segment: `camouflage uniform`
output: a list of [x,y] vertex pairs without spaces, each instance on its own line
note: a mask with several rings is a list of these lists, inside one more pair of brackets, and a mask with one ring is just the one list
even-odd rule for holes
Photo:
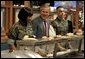
[[73,29],[71,21],[65,20],[61,20],[57,18],[53,21],[52,20],[52,25],[54,28],[56,32],[56,35],[60,34],[61,35],[65,35],[69,32],[73,32]]
[[32,25],[31,21],[27,26],[22,25],[20,22],[18,22],[12,26],[9,31],[8,35],[9,39],[18,40],[22,40],[25,35],[33,35]]
[[[56,32],[56,35],[65,35],[70,32],[73,33],[73,31],[72,22],[68,20],[64,20],[60,19],[57,17],[53,22],[52,20],[52,25],[54,28]],[[69,48],[65,45],[69,45],[68,42],[62,42],[61,45],[66,47]]]

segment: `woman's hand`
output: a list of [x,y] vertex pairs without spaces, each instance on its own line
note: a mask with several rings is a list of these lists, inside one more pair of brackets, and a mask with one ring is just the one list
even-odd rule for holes
[[13,45],[9,45],[9,52],[14,52],[12,51],[16,50],[16,47]]

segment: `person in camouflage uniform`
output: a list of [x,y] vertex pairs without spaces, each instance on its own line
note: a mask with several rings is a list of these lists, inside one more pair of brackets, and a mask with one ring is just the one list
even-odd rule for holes
[[[63,6],[59,6],[56,8],[57,12],[57,18],[56,19],[51,22],[53,23],[51,23],[55,30],[57,36],[58,35],[66,35],[68,33],[73,33],[73,29],[72,22],[68,20],[66,20],[66,14],[64,9]],[[58,43],[58,46],[59,50],[67,50],[65,48],[60,45],[60,43]],[[71,43],[70,45],[70,40],[69,43],[68,41],[66,45],[67,47],[68,48],[72,48]],[[62,45],[64,45],[63,42]]]
[[31,19],[33,14],[31,9],[25,7],[20,10],[18,15],[19,21],[12,26],[9,31],[8,35],[9,41],[8,39],[8,44],[12,46],[9,46],[13,49],[17,49],[15,48],[16,46],[16,40],[22,40],[25,35],[32,36],[33,35],[32,24]]

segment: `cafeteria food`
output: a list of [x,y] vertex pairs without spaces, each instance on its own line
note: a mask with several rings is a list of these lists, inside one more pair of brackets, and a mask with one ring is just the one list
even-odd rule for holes
[[29,38],[28,34],[27,36],[26,34],[23,38],[23,40],[37,40],[34,38]]
[[35,53],[37,53],[43,57],[46,57],[47,55],[47,54],[44,49],[38,48],[38,51]]
[[75,34],[71,33],[67,33],[67,36],[73,36]]
[[76,33],[76,35],[82,35],[83,33],[81,29],[78,29]]
[[50,36],[48,39],[51,40],[55,38]]
[[82,31],[83,30],[79,29],[78,28],[77,33],[81,33]]
[[42,37],[43,39],[47,39],[47,37],[45,36]]
[[62,35],[55,35],[58,37],[62,37]]
[[27,35],[25,35],[24,38],[29,38],[29,36]]
[[76,33],[76,35],[82,35],[82,33]]

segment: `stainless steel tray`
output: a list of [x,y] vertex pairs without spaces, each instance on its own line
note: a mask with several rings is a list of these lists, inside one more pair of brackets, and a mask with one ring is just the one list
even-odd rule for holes
[[43,58],[43,57],[36,53],[32,51],[24,50],[16,50],[12,52],[9,52],[9,50],[3,50],[5,51],[1,51],[1,58]]

